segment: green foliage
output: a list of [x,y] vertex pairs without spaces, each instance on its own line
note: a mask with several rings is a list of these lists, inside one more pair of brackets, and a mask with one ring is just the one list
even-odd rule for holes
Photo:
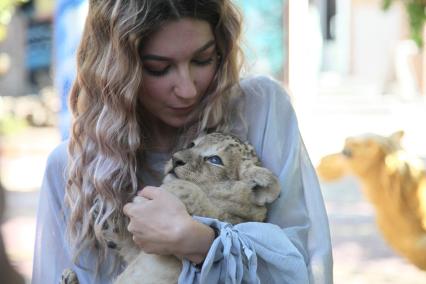
[[391,6],[393,2],[393,0],[383,0],[382,5],[382,7],[384,10],[388,10]]
[[411,35],[411,38],[415,41],[419,48],[423,48],[424,43],[423,34],[423,27],[426,21],[426,0],[382,0],[382,8],[387,11],[392,5],[396,1],[400,1],[404,6],[408,15]]

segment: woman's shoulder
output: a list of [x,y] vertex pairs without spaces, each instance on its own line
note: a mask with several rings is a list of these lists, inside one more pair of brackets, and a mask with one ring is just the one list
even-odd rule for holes
[[264,75],[252,75],[242,79],[240,82],[241,89],[245,95],[248,104],[251,105],[257,105],[255,106],[266,105],[271,106],[278,101],[281,105],[282,103],[290,105],[291,103],[288,93],[283,84],[272,77]]
[[47,159],[47,165],[46,170],[53,171],[59,170],[63,170],[65,167],[67,163],[68,155],[68,140],[66,140],[57,145],[50,153]]
[[272,111],[276,111],[282,113],[293,114],[293,108],[291,99],[283,83],[269,76],[263,75],[254,75],[244,78],[240,82],[240,86],[245,98],[246,104],[246,108],[250,110],[255,110],[255,112],[259,114]]
[[297,121],[294,109],[289,96],[282,84],[273,78],[266,76],[252,76],[242,80],[240,84],[244,94],[245,106],[245,120],[248,127],[248,140],[255,148],[259,156],[264,159],[265,164],[269,165],[271,159],[268,158],[272,152],[276,151],[278,144],[286,144],[289,138],[297,136],[293,132],[297,130]]
[[64,195],[64,191],[66,184],[67,171],[68,149],[68,141],[64,141],[55,147],[49,155],[47,159],[43,182],[42,185],[41,194],[49,198],[54,198],[56,204],[61,204]]

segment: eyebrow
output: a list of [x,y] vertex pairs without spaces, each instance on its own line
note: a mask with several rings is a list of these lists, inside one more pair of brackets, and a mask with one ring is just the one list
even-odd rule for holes
[[[146,54],[141,57],[142,61],[147,60],[167,61],[171,61],[173,59],[168,57],[158,55],[150,54]],[[195,50],[194,54],[197,54],[202,52],[206,50],[212,46],[215,45],[215,41],[216,40],[212,39],[202,46],[196,50]]]

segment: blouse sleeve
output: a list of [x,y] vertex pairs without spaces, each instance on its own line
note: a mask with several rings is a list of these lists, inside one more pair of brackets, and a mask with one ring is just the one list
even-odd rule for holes
[[95,259],[92,253],[88,252],[79,257],[79,266],[73,263],[71,249],[66,234],[66,219],[67,213],[64,209],[63,203],[65,188],[67,156],[67,144],[64,142],[53,151],[48,158],[42,185],[40,192],[37,215],[36,236],[35,241],[33,265],[32,280],[32,284],[59,283],[64,269],[69,268],[76,272],[80,283],[110,283],[110,279],[102,277],[102,272],[100,277],[95,277],[93,270]]
[[36,237],[34,253],[32,281],[33,284],[50,283],[59,283],[62,270],[71,266],[70,255],[70,251],[64,235],[65,229],[65,222],[62,208],[64,189],[64,164],[62,152],[66,146],[61,145],[51,153],[48,159],[39,198],[37,217]]
[[267,223],[244,223],[233,226],[213,219],[196,217],[199,221],[221,230],[219,236],[213,243],[201,270],[185,261],[179,283],[328,283],[332,283],[332,255],[328,221],[318,181],[302,140],[298,126],[296,116],[288,96],[277,82],[266,77],[254,77],[242,81],[241,85],[245,94],[246,104],[245,110],[248,127],[248,139],[254,146],[264,165],[270,169],[279,177],[281,188],[281,196],[269,207]]

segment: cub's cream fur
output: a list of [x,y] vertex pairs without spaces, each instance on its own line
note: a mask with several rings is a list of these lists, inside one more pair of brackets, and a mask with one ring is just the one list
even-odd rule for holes
[[[252,146],[232,136],[219,133],[211,133],[196,139],[188,148],[175,153],[166,166],[162,188],[174,194],[182,200],[191,215],[201,216],[214,218],[234,224],[250,221],[264,222],[267,213],[266,204],[272,202],[279,196],[280,190],[278,181],[271,171],[261,166],[260,162]],[[169,283],[176,283],[182,267],[181,261],[173,256],[162,256],[145,253],[135,246],[129,234],[116,234],[112,225],[107,227],[104,233],[106,243],[113,244],[128,265],[124,272],[115,280],[114,284],[150,283],[154,284]],[[135,197],[134,202],[143,202],[143,197]]]

